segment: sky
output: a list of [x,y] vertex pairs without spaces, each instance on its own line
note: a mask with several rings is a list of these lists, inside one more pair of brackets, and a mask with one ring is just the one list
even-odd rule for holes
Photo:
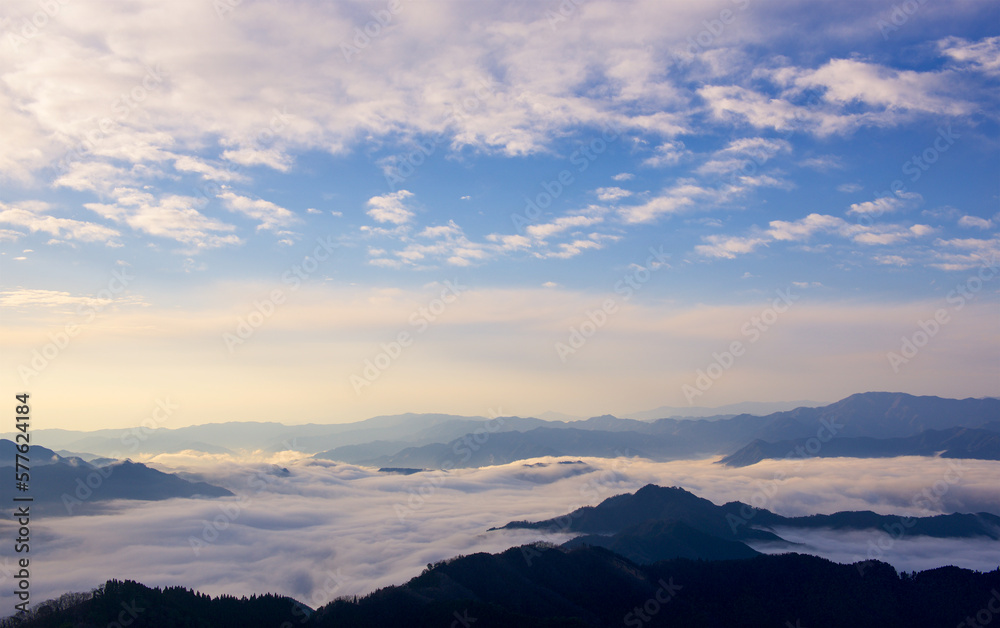
[[828,402],[871,389],[957,397],[997,395],[1000,360],[1000,196],[1000,6],[991,1],[806,3],[750,0],[485,2],[450,0],[315,3],[291,0],[59,1],[10,0],[0,15],[0,363],[6,392],[30,392],[36,428],[96,429],[136,426],[166,397],[181,407],[162,428],[221,421],[341,422],[409,411],[466,414],[626,414],[656,407],[802,399]]

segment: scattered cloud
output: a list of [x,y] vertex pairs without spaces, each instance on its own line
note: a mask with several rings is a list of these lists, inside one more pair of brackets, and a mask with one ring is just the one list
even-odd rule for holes
[[[53,209],[49,204],[40,202],[24,202],[11,205],[0,202],[0,224],[6,224],[25,228],[32,233],[39,232],[46,233],[56,238],[89,242],[103,243],[107,246],[120,246],[117,239],[120,235],[119,231],[97,223],[53,216]],[[5,229],[6,239],[16,239],[19,232]]]
[[594,190],[599,200],[607,202],[613,202],[630,196],[634,193],[619,187],[604,187]]
[[672,140],[663,143],[656,147],[654,154],[643,161],[643,165],[658,168],[674,166],[680,163],[686,156],[690,155],[690,151],[686,150],[684,143],[676,140]]
[[959,219],[958,224],[963,227],[982,229],[990,229],[993,225],[992,220],[974,216],[966,215]]
[[259,222],[258,229],[276,230],[280,227],[299,221],[294,213],[269,201],[261,199],[252,199],[248,197],[237,195],[229,190],[218,195],[228,210],[242,214]]
[[412,197],[413,193],[407,190],[400,190],[396,192],[370,198],[367,203],[370,208],[367,214],[378,222],[400,225],[406,224],[413,218],[414,214],[404,203],[405,199]]
[[131,188],[119,188],[114,191],[116,202],[112,204],[96,203],[85,203],[84,207],[105,218],[128,226],[137,231],[155,236],[174,240],[190,247],[194,250],[201,250],[241,244],[242,240],[234,234],[228,233],[236,230],[234,226],[206,216],[195,208],[205,204],[204,200],[191,197],[169,194],[159,198],[150,193]]

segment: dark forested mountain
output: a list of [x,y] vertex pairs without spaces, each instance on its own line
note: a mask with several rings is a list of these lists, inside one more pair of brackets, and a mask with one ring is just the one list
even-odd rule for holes
[[824,528],[862,530],[893,530],[902,525],[908,534],[938,537],[982,537],[1000,540],[1000,517],[989,513],[939,515],[919,518],[877,514],[869,511],[855,512],[840,512],[829,515],[815,515],[803,517],[786,517],[739,502],[732,502],[719,506],[678,487],[662,487],[650,484],[631,494],[623,494],[608,498],[596,506],[587,506],[557,518],[536,522],[517,521],[506,524],[505,529],[524,528],[606,535],[622,533],[651,520],[681,522],[703,533],[725,540],[783,540],[774,533],[762,528]]
[[224,596],[215,598],[181,587],[151,588],[133,581],[110,580],[105,584],[88,594],[70,594],[40,605],[23,618],[14,617],[3,620],[0,626],[10,628],[15,626],[40,627],[104,628],[111,626],[129,626],[137,628],[211,627],[215,628],[276,627],[297,625],[312,614],[312,610],[293,599],[269,594],[239,598]]
[[734,628],[789,625],[816,628],[905,626],[915,628],[956,626],[1000,603],[1000,571],[982,573],[951,567],[899,575],[891,566],[873,560],[848,566],[800,554],[763,555],[741,560],[710,561],[672,560],[640,566],[603,548],[583,547],[571,550],[542,545],[515,547],[499,554],[475,554],[437,563],[404,585],[387,587],[360,598],[342,598],[312,612],[292,599],[269,595],[252,598],[212,598],[182,589],[150,589],[134,582],[109,582],[92,597],[49,612],[40,607],[33,618],[20,623],[6,622],[24,628],[98,628],[117,622],[124,608],[131,628],[167,628],[194,626],[207,628],[344,627],[511,627],[651,627],[725,626]]
[[723,539],[703,532],[681,521],[662,521],[650,520],[641,524],[627,528],[613,535],[584,535],[564,543],[563,547],[570,549],[583,546],[604,547],[639,564],[650,564],[664,560],[680,558],[703,560],[718,560],[748,558],[758,555],[757,551],[742,542]]

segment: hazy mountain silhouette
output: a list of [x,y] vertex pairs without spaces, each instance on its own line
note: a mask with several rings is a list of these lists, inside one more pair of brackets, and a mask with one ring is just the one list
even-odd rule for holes
[[[203,482],[195,482],[130,461],[117,462],[103,466],[95,466],[79,458],[65,458],[43,447],[33,446],[30,451],[30,494],[34,499],[31,506],[35,511],[48,515],[69,515],[92,511],[97,503],[117,499],[154,501],[179,497],[220,497],[234,495],[229,490]],[[0,468],[12,469],[14,465],[15,443],[0,438]],[[5,497],[5,503],[10,503],[11,484],[5,484],[1,496]]]
[[[772,455],[776,448],[767,449],[760,443],[793,441],[810,447],[797,456],[808,457],[816,448],[809,438],[823,444],[819,451],[852,451],[851,447],[837,450],[839,440],[853,438],[881,439],[914,437],[928,430],[947,430],[959,427],[986,429],[999,423],[1000,399],[951,400],[934,397],[918,397],[901,393],[861,393],[821,408],[803,408],[761,416],[747,414],[712,420],[663,419],[647,423],[605,416],[569,423],[552,423],[532,429],[505,429],[511,427],[524,428],[534,424],[521,418],[493,433],[483,430],[463,434],[449,442],[410,446],[391,453],[391,443],[322,452],[315,457],[375,466],[415,466],[432,468],[495,465],[537,456],[600,456],[637,455],[659,460],[729,454],[746,446],[750,449],[734,461]],[[969,432],[960,437],[956,431],[946,446],[957,458],[962,451],[979,451],[985,457],[993,446],[987,436]],[[929,434],[924,441],[915,438],[907,452],[922,451],[929,455],[938,451],[934,434]],[[888,451],[901,445],[857,442],[856,453]],[[797,449],[783,444],[782,457]]]
[[896,438],[845,437],[832,439],[818,447],[807,439],[788,440],[771,443],[758,439],[718,461],[728,466],[739,467],[751,465],[766,459],[777,459],[792,456],[876,458],[914,455],[927,456],[940,455],[945,458],[956,458],[990,460],[1000,460],[1000,431],[992,429],[996,422],[991,422],[979,429],[959,427],[942,430],[930,429],[913,436]]

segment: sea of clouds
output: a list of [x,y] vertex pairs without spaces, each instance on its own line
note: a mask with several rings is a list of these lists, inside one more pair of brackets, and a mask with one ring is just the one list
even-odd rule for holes
[[[430,563],[462,554],[497,551],[538,540],[560,543],[574,536],[564,532],[521,530],[487,531],[513,520],[544,520],[649,484],[681,487],[718,504],[738,500],[790,516],[858,510],[921,516],[952,512],[1000,512],[1000,491],[996,487],[999,462],[910,457],[886,459],[813,459],[806,461],[766,461],[737,470],[714,463],[716,459],[657,462],[636,458],[545,458],[483,468],[396,475],[354,465],[309,459],[286,452],[269,460],[186,454],[159,455],[147,461],[151,466],[230,488],[237,497],[214,499],[178,499],[156,502],[118,501],[97,514],[33,519],[31,555],[33,604],[69,591],[88,591],[110,578],[137,580],[151,586],[181,585],[214,595],[274,592],[289,595],[314,608],[342,595],[358,595],[412,578]],[[872,531],[850,532],[778,530],[779,535],[798,544],[793,549],[847,563],[874,557],[907,571],[952,564],[982,571],[1000,566],[1000,542],[981,539],[937,539]],[[11,558],[6,559],[0,604],[13,608]],[[14,538],[10,520],[0,523],[0,536]],[[790,551],[789,546],[757,545],[764,552]]]

